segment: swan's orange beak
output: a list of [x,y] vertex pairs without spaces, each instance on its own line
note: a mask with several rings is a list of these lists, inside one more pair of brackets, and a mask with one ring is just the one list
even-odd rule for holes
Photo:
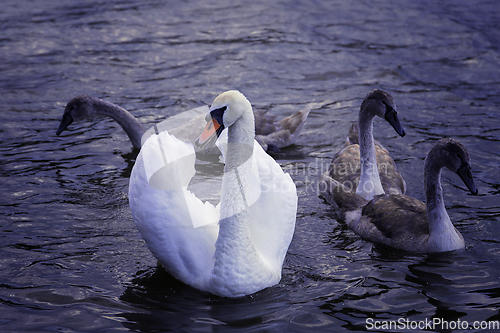
[[218,123],[216,119],[212,118],[207,124],[204,130],[196,140],[195,145],[201,148],[206,149],[212,148],[214,146],[217,139],[223,129],[222,125]]

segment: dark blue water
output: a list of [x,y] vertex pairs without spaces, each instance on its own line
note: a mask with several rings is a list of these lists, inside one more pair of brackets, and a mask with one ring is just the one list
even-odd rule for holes
[[[366,330],[368,318],[379,320],[444,321],[500,321],[500,4],[496,1],[326,1],[103,1],[35,0],[30,2],[3,0],[0,12],[0,331],[72,332],[109,331],[245,331],[330,332]],[[316,104],[298,142],[275,157],[292,176],[300,193],[296,232],[287,254],[281,284],[241,299],[223,299],[199,292],[171,278],[156,262],[136,230],[128,205],[128,181],[137,153],[121,128],[108,118],[75,123],[58,138],[55,134],[66,103],[76,95],[87,94],[109,100],[131,111],[143,123],[152,124],[189,109],[211,102],[220,92],[239,88],[257,108],[283,117],[311,102]],[[433,143],[444,136],[460,140],[468,149],[479,196],[470,196],[458,177],[447,170],[442,176],[448,214],[465,239],[467,250],[436,255],[411,255],[376,246],[361,239],[333,218],[333,211],[315,195],[317,178],[344,142],[350,122],[356,119],[362,96],[375,87],[392,93],[407,134],[403,139],[381,120],[375,122],[375,137],[389,149],[408,184],[408,194],[423,200],[423,159]]]

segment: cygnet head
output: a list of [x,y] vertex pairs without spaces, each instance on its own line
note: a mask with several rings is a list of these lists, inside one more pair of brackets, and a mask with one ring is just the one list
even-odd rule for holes
[[454,172],[457,173],[472,194],[476,195],[479,192],[475,186],[471,171],[471,160],[465,146],[459,142],[453,139],[448,138],[438,141],[432,148],[428,154],[425,162],[426,168],[430,167],[431,162],[435,167],[440,168],[445,167]]
[[367,94],[364,99],[361,105],[360,111],[360,115],[367,115],[378,116],[388,121],[400,136],[403,137],[405,136],[405,132],[397,117],[397,110],[396,105],[391,95],[383,91],[378,89],[374,89]]
[[69,101],[65,108],[64,114],[59,127],[55,134],[58,135],[62,132],[72,123],[74,119],[82,119],[96,114],[92,105],[92,97],[85,95],[81,95],[76,97]]

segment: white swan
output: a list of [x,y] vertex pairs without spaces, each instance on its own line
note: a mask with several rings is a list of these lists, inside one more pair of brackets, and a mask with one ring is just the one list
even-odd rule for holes
[[390,194],[405,193],[406,187],[405,183],[388,151],[379,143],[374,141],[373,134],[373,119],[378,116],[388,121],[400,136],[404,136],[405,132],[398,119],[395,104],[392,97],[388,93],[375,89],[368,93],[361,104],[357,125],[352,126],[346,141],[346,146],[335,155],[326,174],[328,176],[341,183],[352,190],[356,189],[356,193],[366,199],[371,199],[376,195],[386,193]]
[[[225,165],[221,193],[220,204],[216,207],[195,197],[186,187],[194,172],[194,147],[173,137],[166,131],[150,136],[141,149],[131,175],[129,191],[130,206],[134,220],[148,247],[169,273],[178,279],[198,289],[222,296],[233,297],[247,295],[277,284],[281,277],[281,268],[294,231],[297,206],[296,188],[292,180],[254,139],[254,120],[250,102],[239,91],[229,91],[217,96],[210,109],[208,129],[215,130],[214,126],[220,124],[214,135],[218,136],[227,127],[228,141],[221,144]],[[196,143],[203,145],[214,141],[203,134]]]
[[[135,148],[141,149],[142,144],[141,139],[147,131],[137,120],[133,115],[123,108],[108,101],[86,95],[80,95],[69,101],[66,107],[59,127],[55,134],[59,135],[75,120],[100,116],[108,116],[115,120],[126,132]],[[256,139],[266,151],[277,151],[292,144],[298,136],[312,107],[311,103],[303,109],[283,119],[277,121],[275,116],[268,115],[266,111],[255,111]],[[208,106],[203,106],[179,114],[169,118],[161,123],[169,133],[186,142],[194,142],[198,133],[203,130],[205,123],[204,118],[208,110]],[[150,128],[148,135],[155,132]]]
[[369,201],[351,192],[341,184],[326,175],[322,176],[322,186],[330,188],[324,198],[336,207],[339,218],[344,219],[348,226],[364,239],[388,245],[392,247],[409,251],[426,253],[451,251],[464,248],[465,244],[462,235],[453,225],[445,208],[440,180],[441,169],[445,167],[457,173],[472,194],[476,195],[478,191],[475,187],[470,168],[471,161],[465,147],[457,141],[452,139],[442,139],[436,143],[429,152],[425,161],[424,185],[426,197],[426,203],[402,194],[386,195],[380,195]]

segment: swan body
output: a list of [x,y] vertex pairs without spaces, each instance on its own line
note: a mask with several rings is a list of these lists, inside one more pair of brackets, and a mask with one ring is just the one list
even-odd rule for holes
[[[151,135],[143,145],[131,174],[129,193],[130,206],[135,223],[150,250],[174,277],[198,289],[221,296],[232,297],[247,295],[277,284],[281,278],[281,268],[294,231],[297,206],[296,188],[292,180],[255,140],[253,115],[250,103],[239,91],[229,91],[218,96],[212,104],[208,117],[210,129],[216,123],[228,129],[227,142],[218,142],[225,163],[220,202],[217,206],[202,201],[186,188],[194,172],[195,150],[193,146],[174,137],[166,131]],[[216,132],[216,137],[222,133],[221,129]]]
[[[133,146],[139,149],[148,137],[156,131],[152,128],[146,130],[133,115],[123,108],[108,101],[86,95],[81,95],[74,98],[67,104],[59,127],[56,134],[60,135],[73,121],[98,116],[108,116],[115,120],[126,132]],[[275,116],[268,115],[265,111],[255,111],[256,133],[256,139],[266,151],[276,151],[292,144],[298,136],[312,107],[312,103],[303,109],[283,119],[277,121]],[[161,130],[167,130],[171,134],[184,141],[193,143],[198,133],[203,130],[205,123],[204,118],[209,109],[206,105],[173,116],[158,124]]]
[[473,195],[477,194],[470,168],[470,158],[464,146],[454,139],[442,139],[433,146],[425,161],[425,183],[426,203],[402,194],[380,195],[371,200],[367,200],[345,189],[342,184],[324,174],[322,178],[322,186],[329,188],[326,200],[335,206],[338,216],[346,222],[348,226],[364,239],[408,251],[425,253],[450,251],[464,248],[465,244],[462,235],[453,225],[445,208],[440,180],[441,170],[445,167],[457,173]]
[[387,193],[390,194],[405,193],[406,185],[388,151],[379,143],[373,139],[373,121],[376,116],[386,119],[393,127],[400,136],[404,136],[405,132],[397,117],[396,106],[392,98],[388,93],[375,89],[367,94],[361,105],[357,124],[353,125],[350,130],[347,138],[345,147],[335,155],[326,175],[343,184],[346,190],[349,188],[365,199],[371,199],[376,195]]

